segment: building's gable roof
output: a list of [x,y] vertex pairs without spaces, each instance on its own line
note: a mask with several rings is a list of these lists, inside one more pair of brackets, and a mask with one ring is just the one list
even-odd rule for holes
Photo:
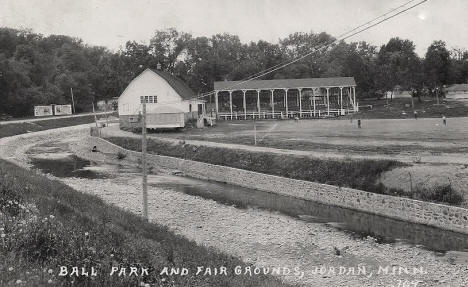
[[146,69],[151,71],[161,77],[180,95],[182,99],[187,100],[193,99],[196,98],[196,94],[193,91],[185,82],[169,73],[165,71]]
[[214,83],[214,89],[219,91],[220,90],[241,90],[272,89],[295,88],[340,87],[355,86],[357,85],[353,77],[335,77],[331,78],[314,78],[292,79],[285,79],[263,80],[254,80],[245,82],[239,81],[218,81]]
[[468,84],[455,84],[446,88],[446,91],[451,92],[467,92],[468,90]]

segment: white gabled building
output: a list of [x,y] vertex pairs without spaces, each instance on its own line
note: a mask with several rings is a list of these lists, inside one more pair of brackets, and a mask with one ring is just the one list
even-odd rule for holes
[[192,119],[196,119],[205,112],[205,102],[197,98],[195,94],[183,81],[168,73],[160,70],[155,70],[147,69],[134,79],[133,79],[118,99],[118,107],[120,126],[122,129],[140,127],[140,123],[143,98],[146,102],[147,116],[146,124],[147,128],[173,128],[184,127],[187,120]]

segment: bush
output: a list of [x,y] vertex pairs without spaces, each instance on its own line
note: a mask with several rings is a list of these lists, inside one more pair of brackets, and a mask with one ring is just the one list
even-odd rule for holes
[[463,194],[462,194],[454,189],[451,184],[446,184],[444,185],[440,185],[428,187],[420,187],[422,186],[417,187],[412,196],[413,198],[428,201],[432,201],[454,205],[460,205],[464,200]]
[[127,154],[120,151],[118,151],[116,157],[117,155],[117,159],[121,160],[126,158],[127,156]]

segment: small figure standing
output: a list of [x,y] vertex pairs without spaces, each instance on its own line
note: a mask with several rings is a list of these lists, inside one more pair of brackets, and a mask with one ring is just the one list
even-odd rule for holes
[[92,151],[93,152],[97,152],[98,150],[97,151],[97,146],[93,146]]
[[446,118],[444,114],[442,117],[442,120],[445,127],[447,124]]
[[417,121],[418,115],[417,111],[414,111],[414,119],[416,119]]
[[358,128],[361,128],[361,119],[359,119],[357,120],[358,126]]

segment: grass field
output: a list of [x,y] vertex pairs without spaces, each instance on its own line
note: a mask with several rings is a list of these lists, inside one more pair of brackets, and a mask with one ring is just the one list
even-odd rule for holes
[[51,129],[57,128],[77,125],[86,124],[94,122],[94,116],[90,115],[91,116],[86,116],[70,118],[54,118],[40,121],[36,122],[30,122],[6,124],[0,124],[0,137],[6,137],[21,134]]
[[[440,152],[451,152],[464,153],[468,151],[468,118],[447,118],[447,126],[442,125],[442,120],[435,118],[427,118],[425,119],[368,119],[362,120],[362,128],[357,128],[357,121],[348,119],[336,120],[301,120],[297,122],[290,120],[281,121],[265,120],[255,122],[257,139],[257,145],[270,147],[299,150],[329,150],[333,152],[365,154],[390,154],[427,151]],[[169,132],[151,135],[156,137],[160,136],[173,138],[211,141],[216,142],[246,144],[250,145],[254,144],[254,121],[219,121],[216,127],[201,129],[189,129],[183,132]]]

